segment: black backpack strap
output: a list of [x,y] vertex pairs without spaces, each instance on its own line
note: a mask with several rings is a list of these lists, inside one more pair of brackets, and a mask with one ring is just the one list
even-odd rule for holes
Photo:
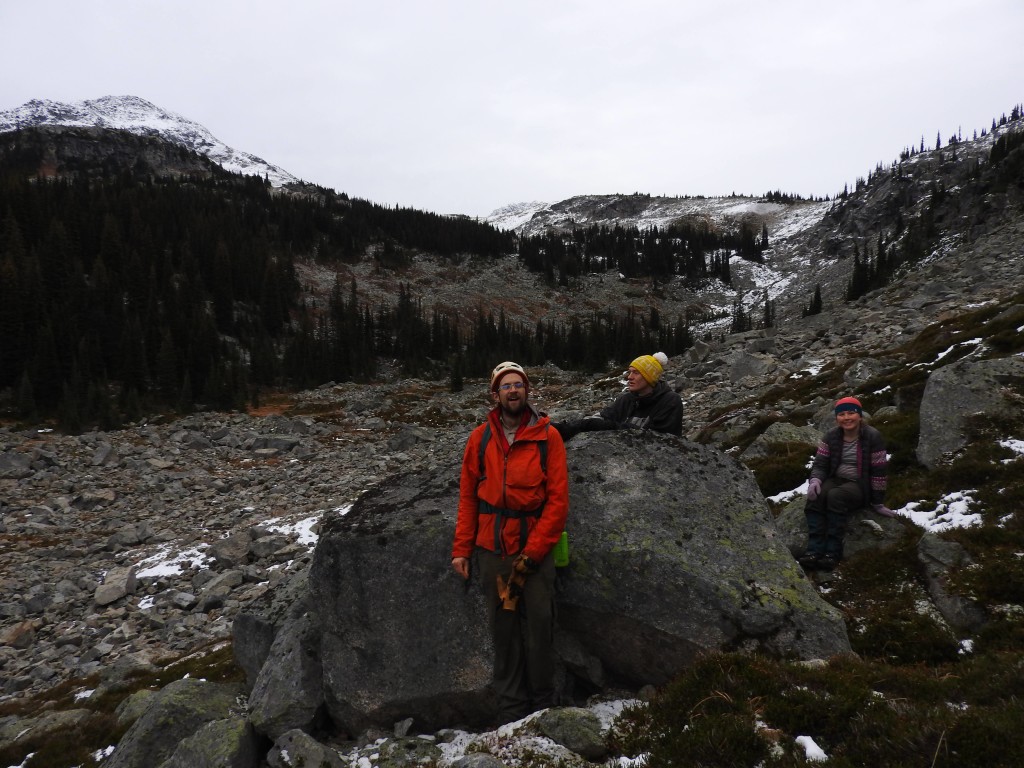
[[[478,455],[480,475],[481,479],[483,478],[485,469],[485,463],[484,458],[486,449],[492,436],[491,427],[489,421],[485,423],[485,427],[478,450]],[[546,476],[547,470],[548,444],[546,439],[541,441],[537,441],[542,468]],[[545,435],[550,428],[550,422],[545,428]]]
[[488,421],[485,425],[485,429],[479,447],[479,469],[480,479],[483,479],[485,471],[485,460],[484,462],[485,451],[492,435],[490,423]]
[[490,514],[495,515],[494,530],[494,551],[499,553],[502,551],[501,534],[505,519],[520,519],[520,543],[519,550],[522,551],[525,547],[528,536],[528,529],[524,522],[524,518],[539,517],[543,513],[544,505],[532,510],[525,511],[505,509],[493,506],[480,499],[478,503],[478,510],[480,514]]

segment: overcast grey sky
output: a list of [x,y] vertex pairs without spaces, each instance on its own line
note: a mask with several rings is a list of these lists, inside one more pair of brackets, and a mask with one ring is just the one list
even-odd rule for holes
[[115,2],[84,0],[0,1],[0,111],[36,98],[67,102],[132,94],[202,124],[220,140],[313,182],[384,204],[479,216],[521,200],[553,202],[578,194],[639,192],[672,195],[760,194],[775,189],[807,195],[832,195],[904,149],[961,130],[966,139],[1024,100],[1024,3],[1019,0],[904,0],[837,2],[818,0],[593,0],[493,2],[486,0],[291,0],[138,0]]

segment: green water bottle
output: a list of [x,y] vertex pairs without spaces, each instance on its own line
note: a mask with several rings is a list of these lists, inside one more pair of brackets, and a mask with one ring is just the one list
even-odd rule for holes
[[563,531],[553,550],[553,556],[555,567],[564,567],[569,565],[569,557],[568,536],[566,531]]

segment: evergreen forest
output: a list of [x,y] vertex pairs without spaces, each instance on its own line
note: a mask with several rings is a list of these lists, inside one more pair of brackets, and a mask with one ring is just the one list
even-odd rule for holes
[[[677,355],[692,343],[684,319],[663,320],[657,314],[600,312],[565,323],[512,321],[485,308],[466,309],[464,316],[437,311],[403,284],[393,304],[372,306],[360,300],[357,284],[338,280],[326,306],[302,294],[295,263],[306,259],[337,266],[369,258],[399,274],[415,253],[429,253],[440,259],[494,258],[516,254],[530,268],[564,284],[585,269],[611,269],[656,280],[672,275],[728,281],[728,259],[714,250],[732,245],[712,233],[689,230],[641,232],[622,228],[578,230],[570,235],[523,239],[472,219],[383,206],[311,185],[297,193],[283,193],[258,177],[232,174],[196,155],[170,173],[167,156],[186,151],[164,147],[160,161],[154,160],[153,141],[113,131],[100,132],[111,146],[98,154],[95,145],[57,163],[56,172],[42,173],[62,132],[26,129],[4,135],[0,156],[0,385],[16,418],[55,418],[61,429],[113,428],[158,410],[235,409],[258,403],[262,392],[347,380],[372,381],[381,360],[394,360],[407,375],[450,376],[454,384],[467,371],[486,370],[498,356],[535,364],[550,361],[570,369],[606,370],[610,361],[624,361],[646,347]],[[753,234],[747,249],[756,256]]]
[[[105,129],[25,128],[0,136],[0,395],[0,408],[7,417],[53,420],[62,430],[109,429],[155,412],[245,408],[270,391],[304,388],[332,381],[373,381],[384,362],[410,376],[451,379],[453,388],[504,358],[595,373],[623,363],[643,348],[678,355],[693,343],[687,317],[663,318],[655,311],[604,309],[563,322],[514,320],[487,306],[440,310],[402,281],[403,270],[420,254],[454,262],[515,257],[555,289],[571,288],[586,273],[609,273],[658,285],[674,278],[694,288],[711,283],[731,285],[730,257],[762,262],[770,234],[742,221],[734,232],[716,229],[701,221],[679,221],[665,227],[590,226],[521,237],[469,218],[384,206],[308,184],[290,190],[274,189],[266,179],[229,173],[209,160],[159,139]],[[851,301],[891,281],[899,269],[932,253],[951,215],[977,226],[991,213],[988,201],[1015,188],[1024,167],[1024,133],[1010,132],[995,141],[987,162],[955,163],[959,139],[938,150],[939,169],[922,197],[909,182],[901,161],[858,182],[858,192],[896,185],[882,216],[869,224],[878,235],[865,236],[850,194],[839,197],[825,218],[852,247],[853,266],[844,299]],[[328,269],[369,260],[396,275],[398,295],[389,303],[368,304],[355,282],[338,278],[327,300],[309,296],[298,282],[296,264],[315,262]],[[774,325],[776,308],[765,294],[760,318],[736,302],[729,332]],[[823,311],[819,285],[803,315]],[[770,195],[785,205],[789,196]]]

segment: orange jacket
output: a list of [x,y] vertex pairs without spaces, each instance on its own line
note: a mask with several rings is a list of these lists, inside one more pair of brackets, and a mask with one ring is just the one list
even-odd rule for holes
[[[462,463],[459,508],[452,557],[469,557],[476,545],[495,552],[495,523],[500,518],[500,554],[513,555],[520,551],[520,526],[526,524],[528,533],[524,553],[539,563],[554,546],[564,528],[568,511],[568,480],[565,449],[560,434],[550,426],[549,418],[530,408],[516,434],[513,444],[509,446],[500,422],[499,411],[496,407],[487,417],[492,432],[484,454],[484,472],[481,476],[479,449],[486,425],[482,424],[472,432],[467,442]],[[530,511],[543,507],[541,515],[517,518],[488,511],[488,506],[501,510]],[[547,441],[547,473],[543,469],[539,441]]]

